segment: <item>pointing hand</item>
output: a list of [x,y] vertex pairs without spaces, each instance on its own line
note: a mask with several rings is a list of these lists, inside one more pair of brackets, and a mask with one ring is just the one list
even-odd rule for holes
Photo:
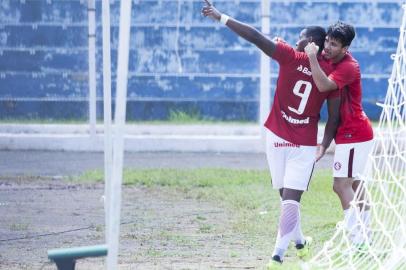
[[219,21],[221,17],[221,13],[207,0],[204,0],[206,6],[203,7],[201,12],[203,16],[212,18],[213,19]]

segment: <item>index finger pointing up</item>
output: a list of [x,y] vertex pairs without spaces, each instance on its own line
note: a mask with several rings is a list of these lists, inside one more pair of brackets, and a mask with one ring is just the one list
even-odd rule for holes
[[204,0],[205,2],[208,6],[212,6],[212,5],[208,0]]

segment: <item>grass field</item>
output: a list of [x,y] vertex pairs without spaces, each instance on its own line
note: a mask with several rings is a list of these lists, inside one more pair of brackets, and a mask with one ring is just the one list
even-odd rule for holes
[[[127,124],[140,124],[138,123],[155,125],[170,124],[215,124],[219,123],[224,124],[253,124],[257,122],[254,120],[224,120],[201,116],[198,112],[186,112],[179,110],[170,110],[168,115],[166,119],[146,120],[127,120]],[[62,119],[40,118],[0,118],[0,123],[7,124],[85,124],[89,123],[89,119],[84,118],[78,119]],[[97,119],[97,124],[103,124],[103,119]]]
[[[280,205],[278,193],[272,189],[268,171],[252,170],[206,169],[181,170],[177,169],[150,169],[146,170],[124,170],[124,184],[164,188],[172,192],[179,193],[194,199],[212,202],[229,210],[234,218],[233,230],[246,238],[247,242],[259,249],[272,251],[276,232]],[[312,180],[309,191],[302,198],[302,223],[304,234],[314,237],[314,250],[319,249],[324,241],[328,239],[334,232],[336,223],[341,219],[341,212],[338,197],[332,192],[332,178],[330,170],[321,170],[316,172]],[[84,182],[93,181],[102,181],[103,175],[101,171],[89,171],[79,177],[76,181]],[[294,263],[295,258],[293,247],[286,254],[286,264]]]

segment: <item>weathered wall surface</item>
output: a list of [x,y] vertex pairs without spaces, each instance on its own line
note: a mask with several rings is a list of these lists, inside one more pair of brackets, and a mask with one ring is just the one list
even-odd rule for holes
[[[170,111],[178,110],[210,119],[241,120],[257,121],[259,105],[259,68],[260,54],[256,47],[237,37],[225,27],[201,16],[200,11],[203,1],[181,0],[133,0],[131,35],[130,67],[128,88],[128,118],[140,120],[167,119]],[[2,0],[0,4],[0,118],[86,119],[88,115],[88,34],[87,1],[73,0]],[[379,118],[380,110],[375,103],[384,99],[392,64],[390,55],[396,51],[400,22],[403,12],[399,1],[355,1],[271,1],[271,34],[280,36],[293,45],[297,39],[301,28],[306,25],[319,25],[326,26],[340,19],[356,26],[357,36],[351,47],[354,56],[359,60],[362,70],[364,93],[364,109],[373,120]],[[260,28],[260,0],[219,0],[214,3],[222,12]],[[102,116],[102,95],[101,0],[96,2],[97,22],[97,79],[98,117]],[[112,1],[112,67],[114,92],[118,36],[119,1]],[[277,74],[277,66],[272,64],[272,92]]]

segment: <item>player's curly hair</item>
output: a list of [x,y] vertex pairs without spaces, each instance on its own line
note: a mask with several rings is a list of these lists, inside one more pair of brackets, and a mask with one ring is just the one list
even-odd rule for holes
[[313,42],[319,47],[319,51],[317,52],[321,53],[323,51],[324,47],[324,43],[326,35],[326,32],[324,28],[319,26],[309,26],[305,28],[306,32],[306,37],[311,37]]
[[329,26],[327,32],[327,36],[328,36],[341,42],[343,47],[347,46],[351,46],[350,45],[352,41],[355,37],[355,30],[353,26],[349,24],[345,23],[341,21],[338,21],[334,24]]

